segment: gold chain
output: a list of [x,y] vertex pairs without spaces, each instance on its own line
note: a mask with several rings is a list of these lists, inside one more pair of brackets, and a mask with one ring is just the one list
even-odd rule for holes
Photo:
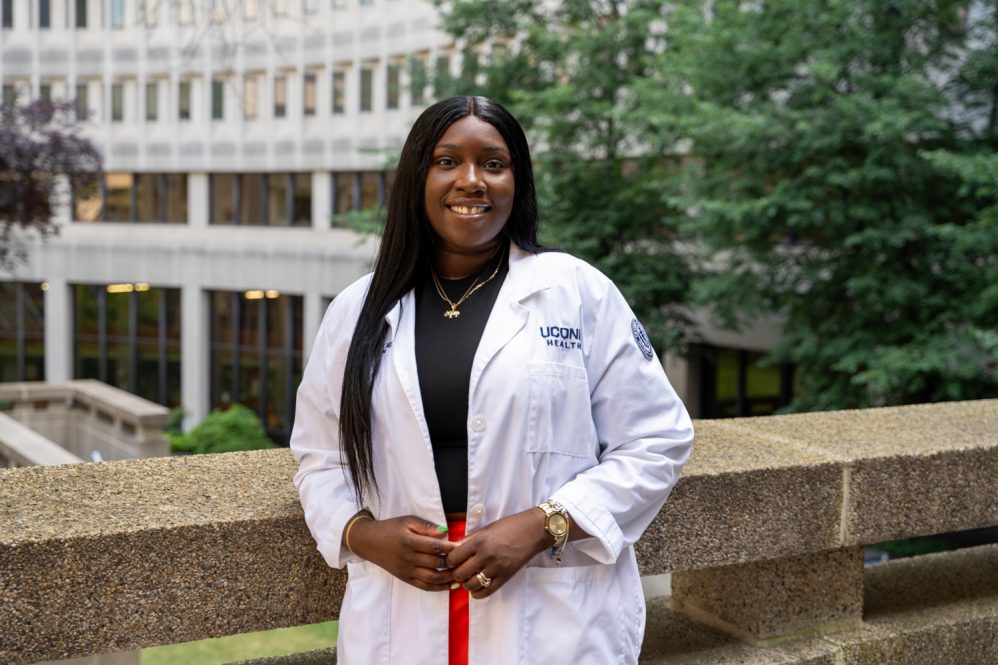
[[501,259],[492,274],[488,278],[483,281],[479,282],[477,277],[457,302],[452,301],[447,295],[431,263],[430,269],[435,288],[438,294],[451,308],[444,311],[443,316],[450,319],[459,318],[460,312],[457,308],[478,290],[487,284],[496,277],[502,264]]

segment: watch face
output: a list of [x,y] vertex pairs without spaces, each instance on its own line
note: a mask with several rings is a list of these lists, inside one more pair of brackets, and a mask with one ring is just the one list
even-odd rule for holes
[[565,534],[568,529],[568,521],[563,515],[556,513],[549,516],[547,523],[548,530],[555,536],[559,537]]

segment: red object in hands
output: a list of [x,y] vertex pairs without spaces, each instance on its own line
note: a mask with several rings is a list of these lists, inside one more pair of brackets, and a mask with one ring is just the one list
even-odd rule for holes
[[[448,665],[468,665],[469,611],[469,593],[462,585],[449,591],[450,610],[449,617],[449,652]],[[466,521],[450,521],[448,525],[448,540],[457,541],[465,536]]]

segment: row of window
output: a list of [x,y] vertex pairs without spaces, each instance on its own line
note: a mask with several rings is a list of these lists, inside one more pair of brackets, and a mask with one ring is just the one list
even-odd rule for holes
[[[289,118],[292,85],[300,92],[300,114],[307,117],[314,117],[320,113],[320,99],[328,94],[328,113],[335,115],[346,114],[348,109],[364,113],[373,111],[375,106],[375,80],[379,72],[379,62],[368,62],[360,65],[356,83],[357,96],[348,94],[349,65],[336,67],[326,79],[321,68],[309,68],[300,77],[293,73],[278,73],[268,82],[265,74],[257,72],[244,74],[241,81],[230,76],[213,78],[210,83],[210,119],[223,121],[232,114],[226,103],[234,99],[241,100],[243,119]],[[176,106],[176,119],[183,121],[200,119],[199,105],[201,78],[179,79],[174,92],[169,79],[146,80],[142,93],[143,97],[140,112],[136,81],[128,79],[110,83],[110,107],[105,114],[99,109],[100,81],[78,82],[74,89],[78,118],[90,115],[112,122],[136,121],[141,117],[147,122],[156,122],[167,117],[168,96],[173,95]],[[387,110],[400,109],[403,90],[403,64],[401,60],[388,62],[384,68],[384,105]],[[422,106],[426,98],[426,63],[421,57],[410,60],[410,78],[415,84],[408,86],[412,106]],[[24,84],[7,83],[3,84],[3,101],[6,106],[12,104],[18,96],[24,96]],[[38,97],[48,99],[53,97],[53,82],[44,82],[39,85]],[[442,54],[436,64],[439,72],[449,71],[450,57]],[[264,111],[263,99],[272,100],[268,116]]]
[[[217,173],[209,175],[209,223],[272,226],[310,226],[312,222],[312,203],[313,185],[311,172],[292,173]],[[188,186],[187,173],[131,173],[109,172],[93,190],[74,192],[74,220],[83,222],[188,223]],[[330,185],[331,209],[334,215],[383,205],[394,173],[376,172],[341,172],[333,174]]]
[[[163,3],[156,0],[135,0],[134,4],[125,0],[110,0],[109,26],[117,30],[132,25],[146,29],[155,27],[159,24],[161,10],[170,12],[167,22],[172,20],[181,26],[195,26],[199,20],[197,9],[200,5],[193,0],[180,0],[174,3]],[[65,27],[85,28],[92,26],[103,26],[103,2],[83,0],[31,0],[32,8],[37,6],[36,28],[48,29],[61,22]],[[241,0],[241,14],[244,21],[255,22],[264,14],[269,4],[272,16],[279,18],[318,14],[321,0],[274,0],[270,4],[261,0]],[[224,0],[213,0],[208,7],[208,20],[212,23],[223,23],[230,20],[239,9],[233,8]],[[14,28],[14,0],[1,0],[0,5],[0,27]],[[328,0],[331,10],[342,10],[350,7],[350,0]],[[371,6],[375,4],[374,0],[356,0],[359,6]]]

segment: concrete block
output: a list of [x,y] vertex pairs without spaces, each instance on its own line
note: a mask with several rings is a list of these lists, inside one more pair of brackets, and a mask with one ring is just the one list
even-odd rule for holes
[[863,593],[863,566],[862,549],[857,547],[709,569],[674,573],[672,582],[673,600],[678,608],[697,619],[748,640],[760,640],[797,633],[811,633],[857,627],[862,619]]
[[826,453],[807,450],[768,440],[751,432],[726,427],[719,421],[698,421],[690,460],[668,502],[636,546],[642,575],[725,565],[755,559],[776,558],[811,551],[839,548],[841,508],[843,500],[843,466]]

